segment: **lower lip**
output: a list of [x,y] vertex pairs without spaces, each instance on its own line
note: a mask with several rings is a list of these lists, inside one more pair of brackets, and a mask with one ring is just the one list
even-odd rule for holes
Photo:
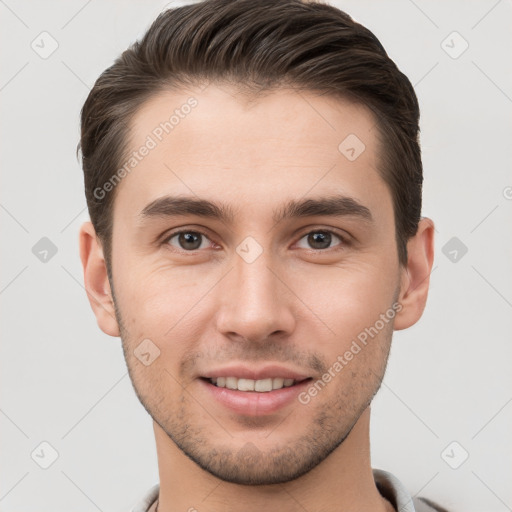
[[224,406],[237,413],[242,415],[253,416],[261,416],[271,414],[276,412],[293,402],[297,397],[310,383],[311,379],[307,379],[295,385],[268,392],[244,391],[234,390],[218,387],[212,384],[209,380],[203,379],[199,379],[202,384],[213,397],[217,401]]

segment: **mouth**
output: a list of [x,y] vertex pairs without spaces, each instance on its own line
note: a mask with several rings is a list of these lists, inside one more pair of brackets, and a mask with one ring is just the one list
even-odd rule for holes
[[295,379],[280,377],[274,377],[261,379],[257,380],[245,378],[240,378],[233,376],[227,376],[229,377],[204,378],[202,379],[219,388],[224,388],[246,392],[250,392],[267,393],[285,388],[291,387],[303,382],[311,380],[311,378],[299,379]]
[[273,362],[258,366],[251,366],[238,362],[232,362],[229,366],[208,369],[198,376],[201,392],[205,394],[209,403],[223,411],[227,411],[243,416],[269,416],[284,414],[284,410],[298,404],[297,396],[309,386],[314,377],[299,369]]
[[208,377],[202,377],[198,379],[209,402],[210,399],[224,410],[228,410],[241,416],[260,417],[267,417],[278,414],[284,409],[299,404],[297,400],[298,395],[308,387],[313,378],[309,377],[305,378],[301,376],[295,379],[289,377],[268,377],[257,379],[242,378],[233,376],[212,376]]

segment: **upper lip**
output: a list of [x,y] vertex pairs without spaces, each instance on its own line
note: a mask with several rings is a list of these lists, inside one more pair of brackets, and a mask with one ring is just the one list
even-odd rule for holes
[[256,368],[242,365],[234,365],[210,370],[201,376],[207,378],[229,377],[233,377],[246,379],[259,380],[270,378],[279,378],[292,379],[296,381],[300,381],[308,378],[311,376],[300,372],[277,364],[276,364],[272,364]]

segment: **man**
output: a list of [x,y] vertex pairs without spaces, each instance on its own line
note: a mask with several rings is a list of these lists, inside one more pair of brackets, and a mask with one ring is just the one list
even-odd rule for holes
[[371,468],[369,437],[370,404],[384,376],[393,330],[405,329],[420,320],[426,301],[433,258],[433,222],[421,216],[422,165],[418,140],[419,107],[412,87],[372,33],[332,6],[295,0],[209,0],[162,12],[143,38],[120,56],[98,79],[82,109],[81,150],[90,220],[80,228],[80,249],[87,293],[101,330],[112,336],[120,336],[129,373],[137,396],[153,420],[160,480],[134,508],[135,512],[302,510],[429,511],[442,509],[427,500],[413,499],[391,473]]

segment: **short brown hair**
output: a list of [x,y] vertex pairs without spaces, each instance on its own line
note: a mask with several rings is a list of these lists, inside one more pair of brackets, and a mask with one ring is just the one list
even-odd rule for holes
[[400,264],[407,263],[407,240],[416,233],[420,218],[423,175],[419,139],[419,107],[413,86],[390,58],[375,35],[342,11],[328,4],[295,0],[206,0],[202,2],[167,10],[160,14],[142,38],[127,49],[98,78],[81,110],[81,137],[77,150],[81,150],[87,203],[91,220],[102,244],[107,265],[110,274],[113,204],[116,188],[99,199],[95,191],[113,177],[128,153],[130,121],[146,100],[162,90],[206,82],[229,83],[257,94],[286,86],[346,98],[367,106],[376,115],[380,144],[380,174],[388,186],[393,200],[397,246]]

